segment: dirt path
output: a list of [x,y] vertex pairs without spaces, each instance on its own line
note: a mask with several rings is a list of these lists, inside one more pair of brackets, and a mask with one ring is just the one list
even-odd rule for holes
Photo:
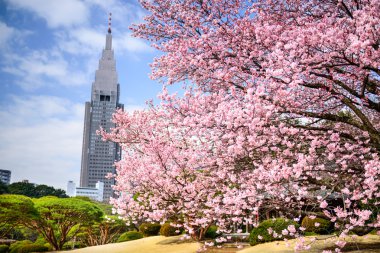
[[[380,253],[380,236],[374,235],[366,235],[368,236],[358,237],[355,240],[351,239],[346,239],[347,244],[343,250],[343,252],[356,253]],[[275,242],[260,244],[237,252],[239,253],[263,253],[267,252],[274,253],[294,253],[295,240],[290,240],[288,248],[284,241]],[[307,251],[302,251],[300,252],[315,253],[321,253],[324,249],[328,249],[334,252],[335,244],[337,237],[325,236],[318,236],[318,240],[312,243],[311,244],[312,237],[307,237],[305,240],[310,243],[311,249]]]
[[[200,244],[195,242],[183,242],[177,237],[172,237],[154,236],[133,241],[121,243],[117,243],[85,248],[71,251],[73,253],[195,253],[200,248]],[[240,250],[234,249],[209,249],[206,253],[229,253],[233,252],[240,253],[293,253],[294,251],[295,240],[291,240],[289,243],[289,247],[287,247],[285,242],[281,241],[262,244]],[[344,252],[355,253],[380,253],[380,236],[374,235],[367,235],[369,236],[357,237],[354,242],[352,239],[348,239]],[[319,239],[326,239],[324,240],[318,240],[312,244],[312,248],[308,251],[303,252],[312,253],[322,252],[323,249],[331,249],[334,253],[334,242],[338,239],[335,237],[323,238],[323,236],[319,236]],[[306,238],[306,240],[310,241],[311,237]]]
[[85,248],[71,251],[69,252],[76,253],[192,253],[196,252],[199,247],[199,244],[195,242],[191,243],[170,243],[167,237],[161,236],[155,236],[127,242],[110,244]]

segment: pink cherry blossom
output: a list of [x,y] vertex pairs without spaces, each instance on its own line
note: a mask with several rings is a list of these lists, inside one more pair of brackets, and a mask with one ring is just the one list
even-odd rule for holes
[[[140,0],[147,13],[144,22],[132,27],[135,36],[150,41],[154,47],[163,53],[152,64],[152,78],[163,82],[159,105],[149,104],[149,108],[131,113],[119,111],[112,117],[117,126],[108,133],[102,132],[104,138],[120,144],[123,150],[123,159],[116,163],[115,187],[118,197],[111,201],[119,215],[138,223],[144,220],[163,222],[169,220],[183,228],[196,240],[201,240],[209,225],[216,224],[221,232],[231,233],[234,226],[254,222],[267,209],[275,210],[292,219],[303,211],[311,218],[321,214],[335,223],[341,234],[359,226],[379,228],[380,222],[377,212],[372,212],[377,205],[374,200],[380,198],[380,92],[380,44],[380,2],[376,0],[357,1],[277,0],[256,1],[236,0],[217,1],[157,0]],[[183,84],[183,91],[172,95],[167,86]],[[342,200],[341,204],[328,206],[332,197]],[[288,231],[296,236],[297,228],[288,227]],[[296,249],[303,249],[305,245],[300,241]]]

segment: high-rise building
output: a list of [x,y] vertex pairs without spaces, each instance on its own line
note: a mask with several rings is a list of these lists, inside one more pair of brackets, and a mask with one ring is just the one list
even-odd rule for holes
[[118,76],[116,70],[116,63],[114,57],[114,52],[112,48],[112,36],[110,22],[106,37],[106,43],[102,53],[98,68],[95,74],[95,80],[92,85],[91,97],[91,101],[85,103],[84,133],[83,137],[82,156],[80,182],[80,187],[87,187],[94,188],[97,182],[99,181],[104,183],[104,191],[103,200],[107,202],[113,194],[112,185],[114,185],[114,179],[107,179],[106,176],[109,173],[115,174],[114,162],[120,160],[121,156],[121,150],[118,144],[111,142],[104,142],[97,132],[101,127],[106,130],[116,126],[111,120],[113,114],[117,108],[123,109],[123,105],[119,103],[120,89],[118,81]]
[[11,175],[11,171],[9,170],[4,170],[0,169],[0,182],[1,180],[4,184],[9,185],[10,183]]

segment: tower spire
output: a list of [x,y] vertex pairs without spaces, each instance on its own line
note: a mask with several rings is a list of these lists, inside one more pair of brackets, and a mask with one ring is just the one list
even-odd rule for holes
[[110,11],[108,19],[108,32],[106,36],[106,45],[105,49],[107,50],[111,50],[112,48],[112,37],[111,22],[111,18],[112,14]]
[[112,14],[110,11],[108,21],[108,32],[110,35],[112,31],[111,28],[111,23],[112,17],[111,19]]

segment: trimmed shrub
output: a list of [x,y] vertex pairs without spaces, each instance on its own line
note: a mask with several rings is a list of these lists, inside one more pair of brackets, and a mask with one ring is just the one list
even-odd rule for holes
[[86,245],[85,245],[81,242],[80,241],[74,242],[74,246],[72,241],[68,241],[70,242],[66,242],[63,246],[62,249],[65,250],[77,249],[86,247]]
[[[332,222],[326,219],[320,218],[310,219],[308,216],[304,217],[302,221],[301,226],[305,228],[305,232],[312,232],[318,234],[328,234],[332,232]],[[315,226],[316,223],[320,225],[319,226]]]
[[121,235],[120,236],[117,241],[118,242],[124,242],[128,241],[135,240],[143,238],[143,234],[141,232],[135,231],[129,231],[127,232],[126,232]]
[[359,236],[363,236],[367,234],[371,233],[371,232],[373,228],[371,227],[356,227],[354,228],[350,231]]
[[33,243],[32,241],[28,240],[24,240],[22,241],[18,241],[10,245],[9,249],[10,251],[10,253],[18,253],[21,248],[27,245],[32,245]]
[[[171,226],[170,223],[166,223],[162,225],[160,231],[160,235],[166,236],[166,237],[179,235],[181,233],[182,229],[175,227]],[[176,232],[178,230],[181,232]]]
[[142,232],[144,236],[153,236],[158,235],[159,231],[160,231],[161,225],[156,223],[142,223],[139,228],[140,232]]
[[45,252],[49,250],[48,247],[47,247],[43,245],[33,244],[28,244],[30,245],[25,245],[20,248],[19,249],[18,253],[22,253],[39,252]]
[[[291,238],[291,236],[289,235],[283,235],[282,231],[288,228],[289,225],[293,225],[297,230],[299,228],[299,224],[292,220],[282,218],[278,218],[276,219],[272,219],[266,220],[260,223],[258,227],[252,229],[249,238],[250,245],[254,246],[261,243],[274,241],[278,240],[282,240],[285,238]],[[269,229],[271,228],[273,232],[269,233],[268,229]]]
[[12,244],[9,249],[10,251],[8,252],[13,253],[20,253],[39,252],[45,252],[49,250],[49,249],[47,246],[39,244],[33,243],[32,242],[28,240],[23,240],[25,241],[19,241]]
[[219,234],[217,233],[218,227],[215,225],[211,225],[207,230],[205,234],[205,238],[210,239],[215,239]]
[[0,245],[0,253],[7,253],[9,250],[9,246],[7,245]]

